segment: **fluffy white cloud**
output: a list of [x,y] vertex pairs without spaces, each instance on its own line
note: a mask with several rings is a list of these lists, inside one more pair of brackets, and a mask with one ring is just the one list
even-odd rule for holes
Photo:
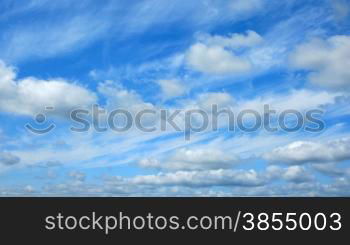
[[313,180],[309,172],[306,171],[305,168],[304,168],[300,166],[291,166],[293,167],[289,167],[283,176],[286,180],[299,183],[300,182],[305,182]]
[[308,78],[310,82],[324,87],[336,89],[350,89],[350,36],[339,36],[341,35],[331,37],[326,40],[316,39],[298,46],[295,51],[291,54],[290,59],[291,64],[293,67],[311,71]]
[[180,96],[184,95],[186,93],[187,89],[182,82],[176,79],[171,79],[169,80],[166,79],[162,80],[158,80],[157,82],[161,89],[163,99],[169,99]]
[[6,66],[3,62],[0,61],[0,110],[6,112],[25,115],[31,115],[45,110],[45,107],[54,107],[54,113],[61,115],[68,113],[72,109],[79,106],[87,107],[96,101],[96,97],[93,93],[78,85],[70,83],[64,80],[57,79],[49,80],[42,80],[32,77],[28,77],[20,80],[16,80],[16,73],[14,68]]
[[[244,34],[235,33],[225,36],[202,34],[198,36],[198,42],[191,46],[187,52],[185,58],[188,65],[198,71],[205,73],[218,75],[239,74],[250,71],[252,67],[250,60],[245,56],[245,52],[242,52],[242,48],[249,48],[257,45],[263,41],[262,37],[254,31],[249,30]],[[238,48],[240,50],[239,55],[235,52]]]
[[219,46],[208,46],[201,43],[199,43],[192,45],[188,52],[186,57],[188,65],[197,70],[204,73],[222,75],[247,72],[251,69],[251,65],[248,61],[237,56],[231,52]]
[[230,154],[226,154],[222,151],[217,149],[210,148],[196,149],[187,149],[183,148],[178,150],[174,153],[163,160],[153,159],[149,159],[149,158],[141,160],[139,164],[140,167],[157,168],[169,170],[196,170],[219,169],[226,169],[230,168],[240,160],[238,158]]
[[336,140],[332,140],[322,143],[323,142],[305,141],[297,141],[292,143],[285,146],[275,148],[271,152],[264,154],[264,158],[269,161],[285,163],[292,164],[317,163],[322,162],[336,162],[350,159],[350,138],[344,138]]

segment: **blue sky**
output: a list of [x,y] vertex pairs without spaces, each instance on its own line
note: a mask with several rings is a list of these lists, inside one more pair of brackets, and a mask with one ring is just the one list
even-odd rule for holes
[[[350,2],[346,0],[240,0],[166,1],[159,0],[137,1],[57,1],[39,0],[26,2],[3,0],[0,5],[0,194],[6,196],[259,196],[348,196],[350,188],[350,71]],[[248,108],[261,112],[265,103],[279,112],[290,109],[303,112],[315,109],[324,111],[322,118],[326,128],[316,133],[300,130],[291,133],[280,131],[272,133],[262,129],[252,133],[227,130],[227,120],[220,119],[218,131],[207,130],[192,134],[190,140],[185,140],[183,133],[169,130],[146,133],[133,128],[121,134],[111,130],[100,133],[92,129],[83,133],[71,132],[70,127],[74,125],[67,115],[75,108],[90,109],[95,104],[108,111],[122,107],[134,114],[145,109],[157,111],[164,109],[169,111],[198,109],[206,111],[214,104],[238,112]],[[45,135],[32,134],[25,127],[26,123],[41,129],[53,124],[57,127]],[[40,113],[46,115],[46,121],[39,126],[34,117]],[[157,119],[150,119],[146,123],[158,123]],[[183,126],[183,117],[176,121]]]

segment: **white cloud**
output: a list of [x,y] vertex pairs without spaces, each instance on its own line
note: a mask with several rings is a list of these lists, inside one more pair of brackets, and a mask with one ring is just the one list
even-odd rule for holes
[[180,104],[185,108],[199,108],[207,111],[211,111],[213,105],[217,105],[220,108],[230,108],[234,113],[238,114],[240,111],[248,109],[255,110],[261,113],[264,113],[264,105],[269,105],[270,109],[276,110],[279,113],[285,110],[291,109],[300,111],[301,112],[312,109],[320,109],[335,104],[338,98],[344,95],[340,92],[320,91],[315,91],[304,89],[299,90],[291,90],[285,93],[266,93],[249,99],[243,98],[235,98],[230,94],[226,92],[222,92],[202,93],[198,95],[193,99],[180,101]]
[[282,179],[290,182],[299,183],[309,182],[314,180],[314,178],[309,171],[306,170],[305,167],[301,166],[291,166],[287,168],[282,168],[278,166],[269,166],[267,169],[267,175],[268,173],[270,179]]
[[342,36],[340,35],[331,37],[326,40],[318,39],[314,39],[309,42],[299,45],[291,55],[290,58],[291,65],[296,68],[303,69],[311,71],[308,78],[311,83],[329,88],[338,89],[350,89],[350,36]]
[[138,112],[144,109],[152,109],[153,105],[149,103],[144,102],[141,96],[133,90],[129,90],[125,88],[119,83],[108,80],[98,85],[98,92],[103,95],[107,98],[107,107],[110,107],[114,109],[118,108],[127,109],[131,112]]
[[251,67],[250,63],[246,60],[239,57],[219,46],[208,46],[202,43],[198,43],[191,46],[187,54],[186,58],[188,65],[197,70],[201,72],[206,73],[220,75],[224,75],[238,73],[243,73],[249,71]]
[[181,102],[181,105],[186,108],[199,108],[207,111],[211,111],[213,105],[217,105],[219,108],[224,107],[230,107],[236,104],[234,99],[229,93],[225,92],[211,92],[209,93],[202,93],[198,95],[194,99],[190,100],[185,100]]
[[306,171],[304,167],[298,166],[292,166],[287,169],[287,170],[283,175],[283,176],[286,180],[299,183],[313,180],[309,172]]
[[194,149],[190,149],[182,148],[176,151],[172,154],[161,160],[149,158],[144,159],[139,162],[139,167],[156,168],[171,170],[197,170],[220,169],[226,169],[230,168],[240,160],[231,154],[228,154],[218,149],[211,148],[207,147],[202,149],[198,148]]
[[218,169],[220,170],[196,171],[179,171],[172,173],[160,173],[157,175],[151,175],[139,176],[133,177],[130,181],[131,183],[139,185],[172,185],[200,187],[213,186],[260,186],[265,184],[266,182],[265,178],[259,174],[254,170],[228,170]]
[[250,100],[242,100],[237,102],[238,106],[241,110],[248,109],[252,109],[257,110],[262,112],[264,105],[269,105],[271,109],[277,110],[279,112],[290,109],[301,111],[312,109],[321,108],[328,105],[335,103],[337,98],[343,94],[335,92],[319,91],[314,91],[306,89],[301,89],[299,90],[292,90],[287,93],[283,94],[268,94],[256,97]]
[[172,98],[181,96],[185,94],[187,90],[186,86],[180,81],[176,79],[168,79],[170,80],[165,79],[163,80],[158,80],[157,82],[161,89],[163,99],[170,99]]
[[317,163],[328,162],[336,162],[350,159],[350,138],[343,138],[336,140],[332,140],[322,143],[323,142],[307,141],[297,141],[292,143],[285,146],[275,148],[271,152],[264,154],[264,158],[269,161],[293,164]]
[[211,35],[203,33],[197,35],[197,42],[190,47],[185,56],[185,60],[188,66],[198,71],[205,73],[218,75],[241,74],[251,71],[253,61],[250,57],[249,53],[264,41],[263,39],[259,34],[249,29],[245,34],[237,33],[232,33],[225,36],[217,35]]
[[345,169],[338,166],[338,163],[332,162],[328,163],[320,163],[312,164],[313,169],[323,174],[333,177],[346,176],[346,175],[350,176],[350,168]]
[[250,30],[249,30],[244,34],[236,33],[232,33],[226,36],[215,35],[211,36],[212,35],[204,34],[199,36],[199,41],[209,46],[219,46],[227,48],[232,48],[232,49],[244,47],[251,47],[255,46],[259,44],[263,41],[263,39],[259,34],[254,31]]
[[93,93],[82,87],[76,84],[70,83],[62,79],[42,80],[32,77],[28,77],[20,80],[16,80],[16,73],[14,68],[6,66],[3,62],[0,61],[0,110],[6,112],[25,115],[31,115],[43,111],[47,107],[54,107],[54,113],[61,115],[69,112],[70,109],[79,106],[88,106],[92,104],[96,101],[96,97]]

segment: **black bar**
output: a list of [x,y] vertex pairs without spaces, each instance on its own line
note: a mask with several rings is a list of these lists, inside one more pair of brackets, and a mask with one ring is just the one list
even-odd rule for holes
[[[350,198],[0,198],[1,207],[0,216],[0,234],[3,241],[11,241],[1,244],[16,244],[23,241],[35,244],[34,242],[54,244],[61,241],[70,244],[74,242],[84,242],[100,244],[133,244],[137,242],[150,243],[182,241],[187,244],[204,242],[214,244],[250,244],[254,242],[266,242],[280,244],[299,241],[303,243],[320,241],[325,242],[344,241],[349,233],[350,207]],[[97,216],[118,216],[119,211],[132,218],[138,216],[146,217],[150,212],[154,217],[163,216],[168,218],[172,216],[178,216],[181,221],[185,221],[189,216],[196,216],[200,217],[230,216],[237,218],[238,211],[242,212],[236,232],[229,230],[200,229],[196,230],[183,229],[173,230],[167,228],[160,230],[143,229],[121,230],[117,228],[106,233],[102,229],[88,230],[77,229],[71,230],[66,229],[62,230],[57,227],[57,222],[55,229],[49,230],[44,227],[48,225],[45,219],[49,216],[57,217],[60,212],[64,217],[73,216],[77,217],[90,216],[94,211]],[[283,213],[281,221],[285,222],[286,214],[292,212],[299,214],[308,213],[313,220],[316,214],[323,213],[326,218],[327,227],[322,230],[317,230],[313,225],[308,231],[303,231],[300,227],[293,231],[285,229],[278,231],[271,229],[271,220],[273,213]],[[246,212],[252,213],[256,218],[259,213],[265,213],[269,215],[270,228],[264,232],[256,229],[250,231],[245,231],[242,226],[246,223],[242,216]],[[339,213],[341,217],[341,229],[337,231],[328,227],[332,224],[336,227],[334,221],[336,217],[330,218],[333,213]],[[321,222],[318,226],[322,226],[322,215],[318,215]],[[307,226],[307,215],[305,215],[306,224],[303,226]],[[85,220],[85,225],[90,223]]]

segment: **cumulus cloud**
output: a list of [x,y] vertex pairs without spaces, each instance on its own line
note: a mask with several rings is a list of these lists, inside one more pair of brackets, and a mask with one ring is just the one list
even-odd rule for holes
[[5,152],[0,152],[0,164],[2,164],[6,166],[11,166],[19,163],[20,162],[20,158],[16,156],[11,153]]
[[350,36],[339,35],[337,36],[333,36],[325,40],[319,39],[314,39],[306,43],[299,45],[291,55],[290,58],[291,65],[296,68],[311,71],[308,78],[311,83],[325,87],[335,89],[350,89]]
[[267,169],[267,173],[270,179],[280,179],[285,180],[290,182],[299,183],[309,182],[314,180],[314,178],[311,173],[302,166],[293,166],[286,168],[282,168],[278,166],[269,166]]
[[198,38],[198,42],[191,46],[187,52],[185,58],[188,65],[192,68],[198,71],[209,74],[220,75],[239,74],[247,72],[251,70],[252,66],[248,58],[246,58],[240,49],[240,54],[237,54],[236,49],[252,47],[258,44],[262,41],[262,37],[255,32],[250,30],[245,34],[232,34],[225,36],[201,34]]
[[72,109],[79,106],[88,106],[92,104],[96,101],[96,96],[88,90],[76,84],[70,83],[62,79],[43,80],[32,77],[28,77],[20,80],[16,79],[16,72],[14,68],[7,66],[2,62],[0,60],[0,110],[6,112],[24,115],[33,115],[42,111],[47,107],[54,107],[54,112],[61,115],[67,113]]
[[176,79],[165,79],[161,80],[158,80],[157,83],[160,86],[162,94],[163,99],[170,99],[172,98],[181,96],[185,94],[187,90],[187,89],[182,82]]
[[291,166],[293,167],[289,167],[285,173],[284,172],[283,176],[286,180],[299,183],[306,182],[313,180],[312,176],[311,175],[308,171],[305,170],[305,168],[298,166]]
[[161,160],[149,158],[144,159],[139,162],[140,167],[152,168],[156,168],[170,170],[197,170],[220,169],[226,169],[230,168],[240,160],[237,157],[226,153],[218,149],[209,148],[201,149],[187,149],[183,148],[178,150],[177,150],[171,155],[166,158]]
[[275,148],[271,152],[264,154],[263,158],[269,161],[285,163],[295,165],[295,164],[336,162],[342,161],[350,159],[350,138],[341,138],[343,139],[331,140],[326,142],[304,141],[297,141],[292,143],[285,146]]
[[201,72],[206,73],[220,75],[230,74],[237,73],[241,73],[249,71],[251,67],[250,63],[246,60],[242,59],[239,57],[219,46],[215,46],[211,47],[201,43],[192,45],[187,54],[187,63],[193,68]]

